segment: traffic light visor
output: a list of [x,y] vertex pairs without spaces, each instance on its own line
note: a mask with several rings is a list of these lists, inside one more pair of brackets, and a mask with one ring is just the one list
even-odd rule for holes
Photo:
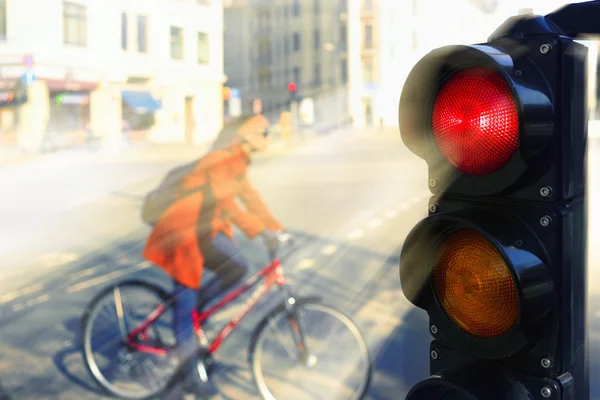
[[491,338],[499,336],[507,332],[517,323],[519,315],[519,304],[517,288],[509,267],[495,245],[474,229],[461,229],[449,235],[439,246],[433,273],[434,291],[440,305],[451,320],[464,331],[474,336],[482,338]]
[[432,114],[432,134],[440,153],[460,172],[471,175],[484,175],[493,173],[505,165],[518,149],[519,137],[519,115],[516,102],[510,89],[504,78],[496,71],[486,68],[467,68],[450,76],[442,86],[435,101]]

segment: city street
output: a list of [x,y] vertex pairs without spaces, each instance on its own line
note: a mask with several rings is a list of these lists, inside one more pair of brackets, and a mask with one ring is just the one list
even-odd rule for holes
[[[97,293],[112,282],[132,278],[150,280],[169,288],[169,282],[161,272],[141,259],[140,253],[149,230],[139,219],[142,197],[173,167],[202,154],[202,149],[148,148],[112,155],[79,155],[6,167],[0,171],[0,221],[0,363],[0,400],[4,389],[9,399],[105,399],[85,369],[80,352],[80,318],[84,308]],[[295,236],[298,250],[284,260],[284,270],[298,292],[320,294],[325,302],[351,316],[367,339],[374,364],[374,373],[367,399],[402,399],[412,385],[428,375],[430,339],[425,313],[412,307],[402,296],[398,274],[399,253],[404,239],[412,227],[426,215],[428,198],[426,164],[404,148],[397,129],[373,130],[346,130],[315,138],[289,150],[276,150],[256,158],[250,176],[275,214]],[[600,194],[600,146],[594,140],[590,144],[589,315],[590,319],[592,398],[600,398],[600,385],[595,377],[600,373],[600,274],[597,262],[600,256],[599,212],[591,206]],[[215,356],[219,365],[214,378],[223,399],[257,398],[246,360],[249,336],[268,305],[248,317]],[[257,270],[265,263],[265,253],[260,241],[251,242],[240,237],[239,242]],[[216,326],[234,316],[234,310],[219,314]]]

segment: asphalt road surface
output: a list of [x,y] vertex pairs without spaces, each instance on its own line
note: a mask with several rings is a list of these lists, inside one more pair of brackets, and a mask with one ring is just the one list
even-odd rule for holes
[[[85,305],[110,282],[132,278],[147,279],[169,288],[169,282],[161,272],[141,259],[140,254],[148,230],[139,219],[140,198],[173,166],[197,156],[199,149],[188,150],[148,148],[111,156],[82,154],[7,168],[0,171],[0,218],[3,222],[0,233],[0,387],[14,399],[106,399],[86,373],[79,350],[79,321]],[[274,212],[297,238],[299,249],[284,262],[285,272],[300,293],[318,293],[326,302],[352,316],[366,337],[374,364],[374,374],[367,399],[402,399],[411,386],[428,375],[430,338],[425,314],[411,306],[402,296],[398,275],[399,252],[406,234],[426,213],[428,199],[426,165],[405,149],[396,130],[349,130],[314,139],[290,150],[275,151],[256,160],[250,176]],[[215,378],[222,399],[256,398],[246,359],[249,336],[268,304],[244,321],[215,356],[219,364]],[[595,210],[590,206],[590,337],[592,341],[591,372],[593,393],[600,399],[600,387],[593,378],[600,372],[597,356],[600,351],[600,284],[596,267],[598,236]],[[264,264],[266,254],[260,243],[239,239],[256,270]],[[590,205],[600,184],[600,174],[595,173],[597,145],[593,143],[590,154]],[[229,310],[213,322],[217,326],[235,314]]]

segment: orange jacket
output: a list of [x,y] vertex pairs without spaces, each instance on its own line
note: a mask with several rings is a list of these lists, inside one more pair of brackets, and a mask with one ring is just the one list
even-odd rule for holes
[[[233,239],[232,221],[249,237],[254,238],[265,229],[274,230],[281,230],[282,226],[272,215],[259,194],[248,181],[246,174],[249,161],[238,143],[230,150],[217,150],[200,159],[194,171],[184,179],[180,193],[202,188],[203,190],[184,196],[169,207],[160,218],[150,234],[143,252],[144,258],[160,267],[175,280],[184,286],[196,289],[200,287],[204,260],[198,241],[212,239],[220,232]],[[241,199],[246,209],[240,208],[236,202],[237,198]]]

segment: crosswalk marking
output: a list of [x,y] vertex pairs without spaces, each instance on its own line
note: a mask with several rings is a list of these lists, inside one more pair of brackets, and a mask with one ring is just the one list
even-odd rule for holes
[[335,245],[327,245],[329,246],[325,246],[321,251],[321,254],[326,255],[331,255],[338,251],[338,247]]
[[363,231],[359,229],[353,231],[347,236],[348,240],[356,240],[364,236],[364,231]]

